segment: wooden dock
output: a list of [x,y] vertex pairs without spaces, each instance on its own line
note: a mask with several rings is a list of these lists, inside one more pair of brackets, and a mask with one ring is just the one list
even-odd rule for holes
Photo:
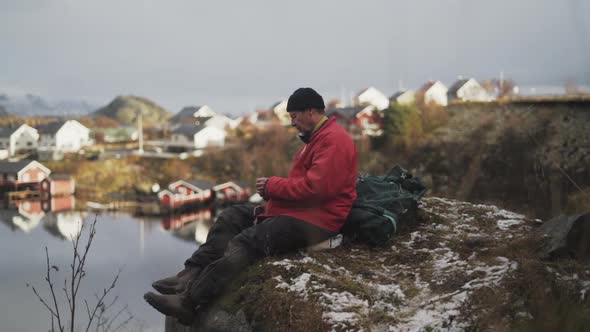
[[41,193],[38,191],[29,190],[25,190],[21,191],[7,192],[7,199],[9,203],[25,200],[36,199],[41,198]]

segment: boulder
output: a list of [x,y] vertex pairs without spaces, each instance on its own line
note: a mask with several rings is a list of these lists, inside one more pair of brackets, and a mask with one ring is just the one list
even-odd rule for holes
[[583,261],[590,261],[590,213],[568,216],[563,214],[546,222],[537,229],[536,233],[541,239],[542,245],[539,251],[539,256],[544,259],[565,258],[571,258]]

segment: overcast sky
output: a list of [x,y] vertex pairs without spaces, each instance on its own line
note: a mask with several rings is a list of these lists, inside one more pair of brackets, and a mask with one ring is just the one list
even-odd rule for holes
[[416,88],[429,79],[438,79],[449,85],[460,75],[482,79],[498,77],[500,72],[524,86],[563,86],[568,79],[584,86],[590,83],[590,0],[491,0],[335,1],[307,0],[291,1],[101,0],[0,0],[0,93],[32,92],[49,98],[84,99],[96,104],[107,103],[117,95],[130,94],[148,97],[173,112],[185,105],[209,104],[216,111],[238,114],[267,106],[287,96],[298,86],[315,87],[326,99],[347,97],[365,87],[374,86],[390,96],[401,82],[405,88]]

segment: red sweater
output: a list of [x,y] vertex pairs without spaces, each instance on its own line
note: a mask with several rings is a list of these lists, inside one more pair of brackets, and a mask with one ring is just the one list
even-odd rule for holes
[[345,221],[356,198],[357,154],[354,143],[348,133],[332,117],[312,136],[308,144],[304,145],[297,153],[288,178],[272,177],[267,182],[264,195],[267,202],[263,216],[276,216],[280,215],[294,217],[330,231],[339,232]]

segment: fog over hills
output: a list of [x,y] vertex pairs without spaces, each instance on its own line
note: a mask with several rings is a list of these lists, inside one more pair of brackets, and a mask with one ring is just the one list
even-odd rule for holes
[[8,115],[6,113],[23,117],[32,116],[71,116],[73,117],[85,115],[97,109],[98,105],[93,105],[86,101],[82,100],[50,100],[34,94],[25,94],[21,95],[13,94],[0,93],[0,116]]

